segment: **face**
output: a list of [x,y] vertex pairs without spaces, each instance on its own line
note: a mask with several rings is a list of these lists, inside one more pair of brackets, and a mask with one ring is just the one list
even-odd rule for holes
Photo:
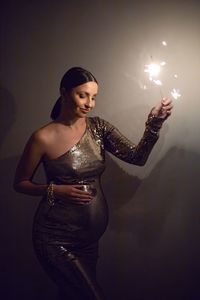
[[96,82],[88,82],[86,83],[78,86],[72,89],[66,96],[66,102],[70,103],[70,107],[71,107],[74,114],[79,117],[83,117],[87,115],[95,106],[95,102],[98,90],[98,86]]

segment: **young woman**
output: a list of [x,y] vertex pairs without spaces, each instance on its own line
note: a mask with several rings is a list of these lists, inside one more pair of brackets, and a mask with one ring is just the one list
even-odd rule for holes
[[[98,255],[98,242],[105,230],[108,222],[108,214],[106,201],[101,188],[100,177],[105,167],[105,151],[108,151],[120,159],[135,165],[144,165],[154,145],[158,139],[158,134],[163,122],[171,114],[172,104],[170,99],[162,100],[149,114],[144,133],[138,145],[133,144],[126,138],[110,123],[98,117],[88,117],[87,115],[95,106],[95,98],[98,92],[98,82],[89,71],[76,67],[67,71],[60,82],[60,97],[55,104],[51,114],[52,121],[32,134],[26,145],[18,165],[14,182],[14,188],[18,192],[42,197],[35,215],[33,226],[33,244],[38,258],[44,268],[51,278],[58,284],[64,299],[75,300],[105,299],[96,281],[96,266]],[[47,180],[46,184],[38,184],[33,181],[34,174],[41,162],[43,164]]]

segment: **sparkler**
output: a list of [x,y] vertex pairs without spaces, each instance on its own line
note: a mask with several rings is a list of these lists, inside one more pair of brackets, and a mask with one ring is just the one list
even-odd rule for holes
[[145,66],[147,67],[144,71],[148,73],[149,73],[149,78],[157,77],[159,75],[160,71],[160,65],[153,63],[150,64]]
[[[154,62],[152,57],[151,55],[152,63],[144,66],[146,67],[144,70],[145,73],[148,73],[148,77],[151,82],[158,86],[159,86],[160,93],[162,98],[163,98],[163,94],[161,88],[161,87],[163,84],[161,80],[158,77],[163,67],[167,64],[165,61],[161,61],[159,64]],[[180,91],[178,89],[174,88],[173,88],[170,93],[172,97],[176,100],[181,97]],[[162,41],[162,45],[166,47],[167,46],[167,42],[166,41]],[[173,77],[176,79],[178,78],[178,75],[176,74],[175,73]],[[145,88],[146,90],[146,85]]]
[[[159,86],[162,86],[162,82],[159,78],[158,80],[157,78],[161,70],[161,67],[167,64],[164,61],[159,64],[153,63],[152,63],[148,65],[146,65],[146,69],[143,71],[149,74],[149,80],[153,82],[155,84]],[[161,88],[160,89],[160,93],[162,98],[163,98],[163,94]]]

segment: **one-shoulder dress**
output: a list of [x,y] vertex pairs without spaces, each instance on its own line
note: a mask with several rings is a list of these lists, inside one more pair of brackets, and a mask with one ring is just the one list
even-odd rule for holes
[[105,168],[105,151],[108,151],[120,159],[129,163],[139,165],[144,165],[152,149],[158,138],[158,133],[163,121],[150,113],[148,118],[143,136],[137,146],[131,142],[118,131],[118,129],[106,121],[98,117],[87,117],[86,120],[87,125],[84,133],[80,140],[70,149],[60,156],[54,159],[43,160],[43,164],[47,179],[47,183],[52,182],[56,184],[79,184],[82,186],[89,186],[90,190],[93,195],[93,199],[88,203],[77,202],[69,200],[55,199],[54,205],[50,205],[47,200],[47,196],[44,196],[40,202],[34,218],[33,227],[33,243],[36,254],[40,262],[48,274],[57,284],[62,292],[63,299],[76,300],[99,300],[105,299],[99,286],[96,281],[96,265],[98,257],[98,242],[107,227],[108,219],[108,210],[106,201],[102,190],[100,178]]

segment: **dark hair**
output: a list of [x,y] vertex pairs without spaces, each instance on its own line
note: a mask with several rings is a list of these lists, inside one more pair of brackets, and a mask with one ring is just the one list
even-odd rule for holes
[[[74,67],[70,69],[69,69],[64,75],[60,83],[60,89],[65,87],[65,91],[68,92],[74,88],[82,84],[93,81],[94,82],[98,83],[95,77],[88,71],[80,67]],[[60,96],[54,105],[54,106],[51,112],[51,117],[54,121],[59,115],[61,110],[61,98]]]

